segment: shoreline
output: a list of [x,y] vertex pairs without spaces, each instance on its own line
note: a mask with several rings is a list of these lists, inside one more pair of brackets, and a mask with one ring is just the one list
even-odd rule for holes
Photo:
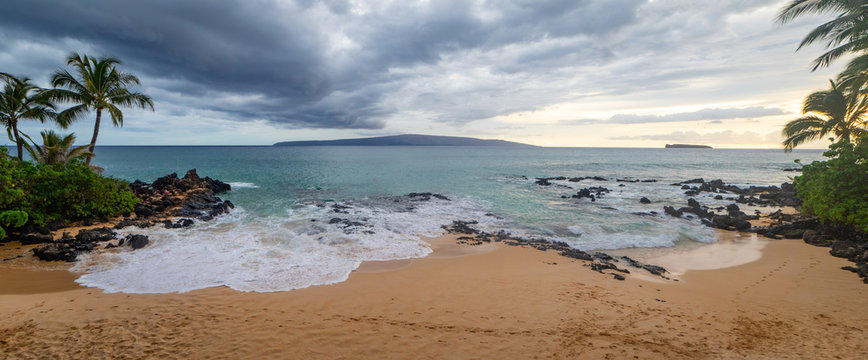
[[83,357],[208,358],[219,357],[286,358],[395,357],[399,358],[492,357],[617,358],[636,355],[642,358],[838,357],[859,359],[868,354],[868,345],[861,341],[868,330],[868,314],[862,311],[868,303],[868,291],[855,274],[839,269],[849,262],[828,255],[828,249],[811,246],[799,240],[768,240],[759,251],[762,256],[755,261],[713,270],[689,270],[679,275],[680,281],[649,282],[630,273],[626,282],[587,269],[582,261],[566,258],[554,252],[494,244],[483,247],[454,244],[454,235],[428,239],[435,251],[430,257],[362,265],[345,282],[284,292],[244,293],[221,287],[161,295],[106,294],[97,289],[70,285],[60,272],[19,270],[0,267],[0,290],[34,281],[46,285],[41,289],[22,291],[18,294],[0,291],[0,314],[6,319],[0,327],[0,351],[12,357]]

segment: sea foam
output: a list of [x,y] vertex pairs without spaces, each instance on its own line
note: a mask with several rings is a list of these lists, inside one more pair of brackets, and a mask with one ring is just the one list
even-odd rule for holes
[[443,231],[441,226],[458,217],[486,218],[478,204],[467,199],[417,201],[407,197],[383,197],[336,203],[314,203],[289,210],[286,217],[256,217],[237,207],[232,213],[207,222],[199,222],[187,229],[166,229],[159,227],[147,229],[123,229],[120,234],[145,233],[151,238],[151,245],[133,252],[125,247],[83,255],[73,270],[85,273],[76,281],[83,285],[100,288],[107,292],[142,293],[184,292],[215,286],[226,286],[236,290],[261,292],[282,291],[341,282],[364,261],[378,261],[424,257],[432,251],[420,237],[441,235]]
[[232,189],[255,188],[260,187],[254,183],[250,182],[229,182],[228,184],[230,185]]

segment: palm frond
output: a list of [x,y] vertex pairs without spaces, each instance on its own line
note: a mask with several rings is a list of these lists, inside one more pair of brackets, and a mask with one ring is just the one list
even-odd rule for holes
[[82,116],[82,115],[91,111],[91,108],[89,104],[81,104],[69,108],[62,111],[57,115],[57,121],[60,126],[65,128],[74,121]]
[[108,104],[105,108],[110,113],[113,124],[118,127],[123,127],[123,114],[121,110],[113,104]]
[[844,5],[842,1],[805,0],[794,0],[783,7],[779,13],[776,19],[779,24],[784,24],[789,22],[808,13],[822,14],[825,13],[839,11],[843,9]]
[[819,131],[815,130],[806,130],[792,135],[786,138],[783,142],[784,147],[786,152],[789,152],[796,147],[806,142],[814,140],[823,136]]
[[789,137],[802,132],[809,130],[813,130],[822,129],[826,122],[822,119],[818,117],[814,116],[807,116],[790,121],[786,124],[782,130],[782,135],[785,137]]

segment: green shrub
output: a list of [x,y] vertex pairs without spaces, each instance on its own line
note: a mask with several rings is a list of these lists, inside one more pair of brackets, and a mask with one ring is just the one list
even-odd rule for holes
[[799,197],[803,202],[802,211],[816,216],[826,222],[836,222],[845,224],[864,231],[868,231],[868,137],[864,136],[854,144],[844,141],[832,144],[829,151],[823,154],[830,159],[826,161],[816,161],[803,167],[802,175],[795,178],[796,189]]
[[6,211],[0,212],[0,240],[6,237],[5,231],[2,227],[12,227],[10,228],[20,227],[26,224],[28,220],[28,216],[26,212],[13,210]]
[[132,211],[138,200],[130,190],[126,182],[118,179],[103,177],[93,171],[81,162],[76,161],[60,165],[33,164],[8,158],[5,154],[5,149],[0,148],[0,212],[10,210],[19,210],[27,213],[29,224],[41,226],[56,220],[72,221],[87,218],[105,218]]

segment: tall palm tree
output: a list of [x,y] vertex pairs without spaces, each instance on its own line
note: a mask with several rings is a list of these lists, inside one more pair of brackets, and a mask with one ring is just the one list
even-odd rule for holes
[[824,14],[837,13],[836,17],[812,30],[801,42],[798,49],[816,42],[825,42],[825,46],[829,50],[813,61],[812,71],[824,66],[828,66],[834,60],[848,53],[854,52],[859,53],[868,49],[868,11],[868,1],[864,0],[793,0],[783,7],[777,17],[777,21],[782,24],[787,23],[806,14]]
[[[55,119],[56,115],[53,105],[44,91],[33,84],[29,78],[19,78],[6,74],[2,74],[1,78],[5,79],[3,90],[0,94],[0,120],[6,128],[10,140],[16,143],[19,160],[23,160],[23,151],[24,139],[28,136],[19,130],[19,121],[24,120],[36,120],[43,122],[47,119]],[[66,123],[60,120],[60,126],[65,127]]]
[[31,156],[37,163],[50,165],[65,164],[74,159],[82,159],[92,155],[87,149],[88,145],[73,147],[75,140],[75,134],[70,134],[63,137],[51,130],[45,130],[40,133],[44,144],[38,146],[35,142],[33,145],[25,144],[25,147]]
[[119,71],[116,66],[122,64],[118,59],[110,57],[97,58],[84,55],[73,54],[67,58],[67,65],[74,67],[75,75],[64,69],[55,73],[52,79],[52,83],[55,88],[50,93],[52,98],[56,100],[76,104],[61,112],[58,116],[65,121],[71,121],[95,109],[96,115],[93,136],[89,145],[91,155],[87,157],[87,165],[91,161],[98,136],[103,109],[108,111],[115,126],[123,126],[123,114],[119,107],[136,107],[153,110],[153,104],[150,96],[127,89],[132,85],[140,85],[139,79],[134,75]]
[[868,97],[864,96],[850,88],[843,87],[830,80],[831,87],[827,90],[812,93],[805,99],[803,107],[803,117],[788,122],[784,127],[782,133],[786,138],[783,143],[786,151],[790,151],[795,147],[805,142],[823,137],[831,133],[840,140],[851,141],[863,134],[868,133],[865,116],[868,111]]

